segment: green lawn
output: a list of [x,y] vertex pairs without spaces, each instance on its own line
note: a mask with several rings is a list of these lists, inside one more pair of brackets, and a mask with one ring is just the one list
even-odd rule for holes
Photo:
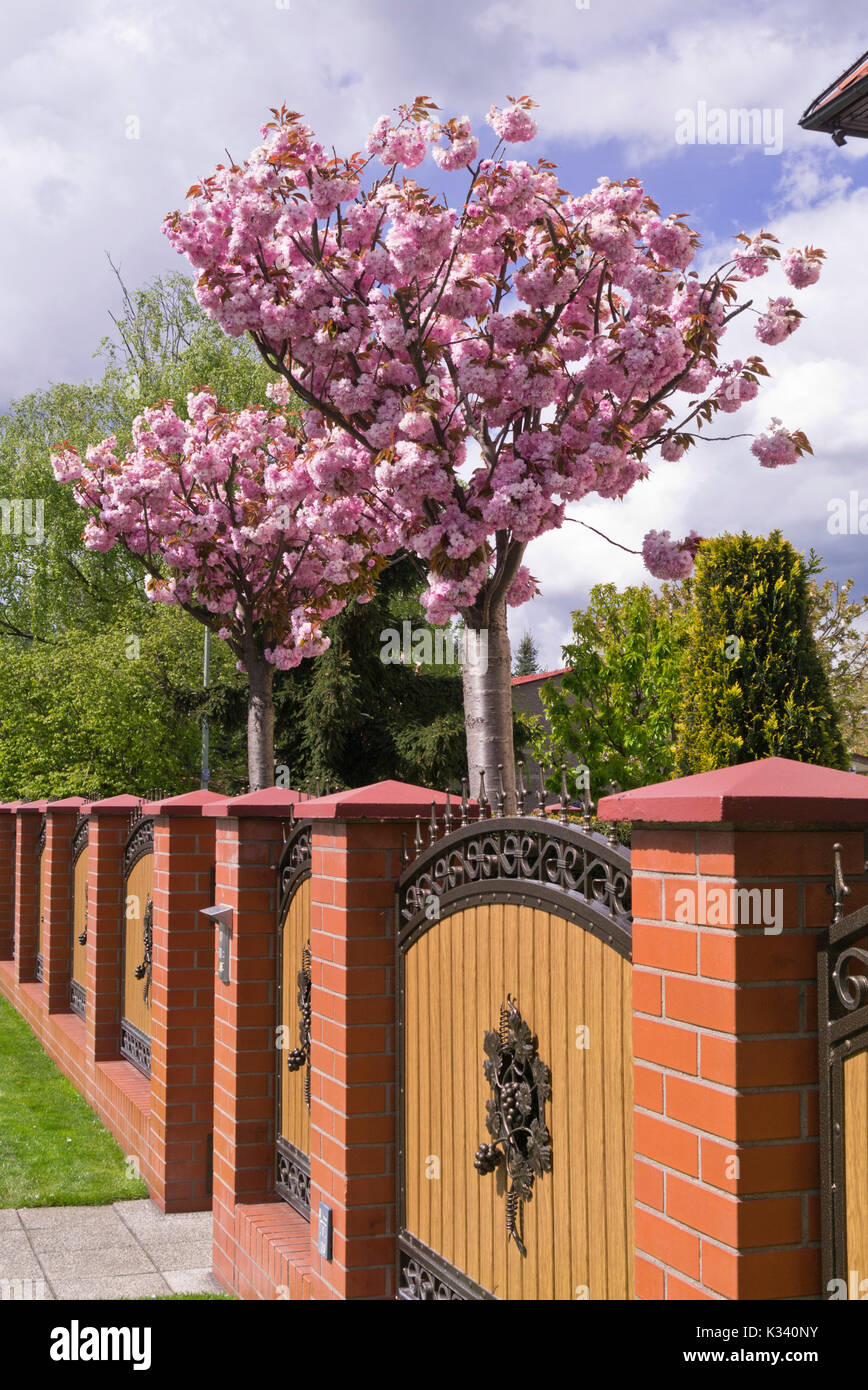
[[114,1201],[148,1196],[144,1182],[127,1176],[124,1153],[81,1096],[50,1060],[25,1022],[4,999],[0,997],[0,1208],[107,1204]]

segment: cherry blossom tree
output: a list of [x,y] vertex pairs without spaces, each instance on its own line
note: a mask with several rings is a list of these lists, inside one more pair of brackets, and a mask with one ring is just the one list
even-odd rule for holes
[[73,484],[77,502],[88,512],[84,543],[100,552],[122,543],[147,570],[146,589],[152,600],[179,605],[227,642],[249,678],[248,761],[251,791],[274,783],[273,671],[293,667],[328,647],[321,625],[354,596],[364,601],[372,595],[379,563],[367,543],[364,499],[332,495],[317,485],[283,414],[268,410],[221,411],[214,396],[203,390],[188,396],[188,419],[178,416],[170,401],[147,410],[135,420],[130,447],[120,456],[114,435],[87,449],[84,458],[68,444],[51,457],[56,478]]
[[[588,194],[574,195],[560,187],[554,164],[507,159],[506,147],[535,137],[534,102],[524,96],[488,113],[494,146],[485,158],[467,117],[441,121],[426,97],[375,123],[364,153],[330,156],[298,114],[281,107],[261,130],[262,141],[242,164],[223,165],[189,191],[187,208],[165,219],[167,238],[198,270],[198,301],[231,336],[250,335],[269,366],[305,405],[303,458],[315,483],[367,501],[380,554],[408,549],[427,565],[426,616],[437,623],[460,613],[469,637],[464,674],[468,761],[474,788],[481,769],[491,784],[502,764],[510,807],[513,769],[507,607],[525,602],[538,588],[523,561],[529,542],[564,523],[567,506],[588,496],[621,497],[648,474],[654,450],[670,461],[683,457],[718,412],[731,413],[755,397],[765,368],[760,357],[719,362],[719,347],[730,322],[746,310],[756,314],[759,341],[775,345],[797,328],[802,316],[786,295],[771,299],[761,312],[738,300],[739,286],[781,259],[773,235],[740,236],[732,258],[704,279],[691,269],[700,240],[680,214],[664,216],[638,180],[601,181]],[[665,531],[647,535],[641,551],[652,574],[679,579],[691,569],[699,536],[676,541]],[[804,435],[775,423],[752,449],[765,468],[792,463],[810,447]],[[790,249],[782,264],[790,285],[801,289],[818,279],[823,252]],[[462,181],[454,200],[409,176],[430,154],[440,183]]]

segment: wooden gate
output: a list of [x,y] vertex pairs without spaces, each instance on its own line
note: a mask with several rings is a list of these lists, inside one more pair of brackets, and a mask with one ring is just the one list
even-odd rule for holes
[[47,857],[45,853],[47,826],[47,817],[43,814],[41,820],[37,844],[38,864],[37,868],[38,878],[37,935],[36,956],[36,979],[42,983],[44,977],[43,962],[43,920],[45,905],[45,879],[47,867]]
[[532,816],[468,822],[465,808],[461,827],[434,841],[405,871],[398,884],[399,1086],[399,1299],[625,1299],[633,1297],[632,1056],[630,860],[624,849],[589,830]]
[[836,1291],[833,1281],[842,1279],[846,1297],[868,1297],[868,905],[844,917],[843,900],[850,891],[843,878],[840,845],[834,846],[834,917],[818,961],[818,1025],[820,1056],[821,1189],[823,1280],[827,1295]]
[[153,854],[154,820],[139,813],[134,814],[124,850],[125,902],[125,923],[122,977],[123,991],[120,1048],[122,1055],[146,1075],[150,1074],[151,1048],[151,1014]]
[[72,843],[73,889],[72,940],[71,946],[72,964],[70,987],[70,1009],[82,1019],[86,1018],[86,965],[89,839],[89,815],[79,815],[74,829]]
[[311,824],[301,823],[290,833],[278,866],[277,958],[278,962],[278,1035],[276,1085],[276,1191],[306,1219],[310,1219],[310,1069],[311,1021],[310,916]]

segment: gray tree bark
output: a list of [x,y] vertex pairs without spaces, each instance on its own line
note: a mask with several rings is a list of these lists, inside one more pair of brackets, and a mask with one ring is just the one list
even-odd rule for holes
[[[478,798],[480,786],[480,771],[484,772],[486,795],[494,808],[496,802],[501,768],[505,795],[505,814],[515,815],[515,765],[512,720],[511,685],[511,652],[507,626],[507,606],[505,594],[488,605],[487,622],[480,626],[477,613],[465,614],[466,642],[463,675],[463,694],[470,793]],[[478,625],[470,625],[475,617]]]
[[274,785],[274,742],[273,665],[260,657],[250,657],[246,662],[249,680],[247,735],[249,790],[254,791]]

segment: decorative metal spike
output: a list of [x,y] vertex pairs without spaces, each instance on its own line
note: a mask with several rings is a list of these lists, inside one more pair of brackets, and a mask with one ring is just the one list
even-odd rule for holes
[[538,810],[541,815],[545,815],[546,791],[544,781],[544,775],[541,763],[538,767]]
[[419,815],[416,816],[416,833],[414,841],[415,856],[418,857],[422,852],[424,846],[423,843],[421,825],[421,819]]
[[305,785],[306,794],[308,800],[311,799],[311,782],[310,778],[308,778]]
[[451,790],[447,787],[446,794],[446,799],[444,815],[444,828],[447,835],[451,833],[452,825],[451,796]]
[[562,824],[568,824],[568,818],[569,796],[567,784],[566,763],[562,761],[561,768],[561,779],[560,802],[561,812],[560,819]]
[[436,803],[433,798],[431,802],[431,807],[429,831],[429,845],[433,845],[439,837],[436,815]]
[[606,840],[609,845],[616,848],[618,844],[618,840],[615,822],[608,822],[608,829],[606,837]]
[[402,832],[401,837],[401,857],[402,871],[407,867],[408,859],[406,837],[406,832]]
[[480,769],[479,792],[479,819],[483,819],[486,815],[487,795],[485,785],[485,776],[484,769]]
[[499,819],[504,815],[505,796],[505,790],[503,780],[503,765],[498,763],[498,786],[496,794],[496,810],[495,814]]
[[461,827],[465,827],[468,823],[468,783],[467,778],[462,777],[461,782],[461,814],[460,823]]
[[842,866],[842,846],[839,842],[833,846],[834,861],[833,882],[829,891],[832,891],[834,908],[833,917],[833,924],[839,922],[843,916],[843,906],[845,897],[849,896],[851,891],[844,878]]
[[315,779],[315,794],[316,798],[320,798],[320,786],[319,775],[317,775]]
[[520,759],[517,765],[518,775],[516,787],[516,806],[518,815],[523,817],[525,810],[524,804],[526,793],[524,781],[524,763]]
[[594,803],[591,799],[589,789],[586,789],[583,799],[583,827],[586,832],[591,832],[592,826],[592,815],[594,807]]

